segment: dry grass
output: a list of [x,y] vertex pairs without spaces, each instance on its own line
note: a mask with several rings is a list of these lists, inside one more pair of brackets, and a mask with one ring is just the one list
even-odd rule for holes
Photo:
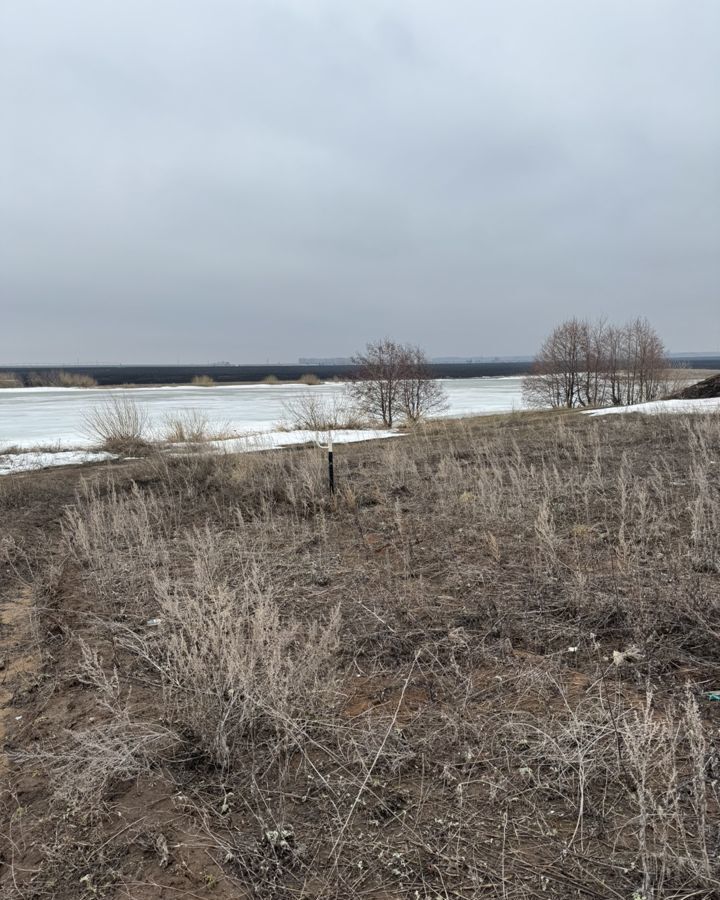
[[207,375],[197,375],[192,378],[191,383],[194,386],[209,387],[214,386],[215,383],[212,377]]
[[173,444],[201,444],[211,440],[219,439],[221,435],[225,435],[228,431],[228,427],[218,429],[211,426],[207,417],[201,412],[194,410],[189,410],[166,416],[162,436],[163,441]]
[[269,736],[277,740],[293,738],[303,733],[302,723],[317,715],[325,702],[334,700],[339,623],[337,608],[330,613],[327,624],[304,625],[291,615],[280,618],[280,607],[254,561],[245,563],[238,576],[228,579],[224,572],[223,556],[214,534],[208,530],[192,536],[190,552],[194,554],[191,579],[187,586],[166,579],[153,581],[159,626],[149,633],[132,634],[124,644],[161,677],[166,720],[175,724],[226,771],[247,749],[248,743]]
[[206,415],[199,411],[191,409],[165,416],[159,442],[174,445],[184,445],[184,450],[197,449],[204,449],[207,453],[212,449],[205,446],[210,442],[230,439],[236,435],[229,423],[219,424],[212,424]]
[[83,374],[61,371],[57,373],[57,385],[63,387],[76,387],[89,388],[97,386],[97,382],[93,377]]
[[0,372],[0,389],[5,388],[14,388],[23,387],[23,381],[18,375],[12,372]]
[[335,430],[369,428],[367,420],[362,417],[345,394],[333,394],[328,396],[309,391],[290,398],[283,403],[284,417],[281,427],[290,430],[305,430],[315,432],[325,432]]
[[200,412],[192,410],[177,414],[168,415],[165,420],[163,434],[164,441],[171,443],[184,443],[195,444],[204,442],[210,439],[211,431],[209,420]]
[[166,499],[160,495],[145,495],[135,486],[127,493],[119,493],[112,487],[102,495],[95,489],[90,489],[66,510],[62,524],[63,543],[66,553],[84,569],[98,601],[107,605],[116,617],[121,618],[127,610],[137,614],[148,602],[154,588],[149,574],[160,575],[167,560],[167,541],[163,539],[171,533],[172,522],[164,520],[168,511]]
[[322,383],[321,379],[313,373],[305,373],[298,378],[298,383],[309,386],[316,386]]
[[157,724],[131,721],[126,713],[118,711],[108,723],[95,725],[68,732],[63,743],[47,749],[40,747],[14,754],[14,758],[18,763],[42,767],[47,773],[53,787],[53,802],[68,811],[86,819],[93,819],[104,811],[104,801],[111,789],[120,782],[146,775],[164,758],[169,758],[179,743],[177,736]]
[[[258,454],[158,456],[89,476],[75,497],[19,493],[11,528],[53,507],[63,530],[50,522],[40,543],[33,529],[4,539],[18,574],[6,576],[10,592],[20,576],[34,585],[44,669],[14,739],[16,765],[5,802],[5,869],[0,882],[8,897],[77,897],[79,879],[88,876],[95,895],[150,899],[178,886],[199,897],[436,898],[710,900],[718,894],[718,708],[703,693],[716,686],[720,604],[718,556],[720,417],[610,417],[528,414],[429,425],[395,441],[340,448],[336,461],[338,492],[328,496],[321,451],[302,449]],[[37,484],[60,484],[60,475],[47,473]]]
[[88,412],[84,419],[84,431],[93,440],[97,447],[111,453],[124,454],[139,454],[145,452],[150,448],[149,418],[146,408],[126,396],[113,396]]
[[97,386],[97,381],[91,376],[75,372],[70,372],[63,370],[39,372],[32,372],[28,374],[27,379],[28,386],[33,387],[45,386],[58,387],[67,387],[90,388]]

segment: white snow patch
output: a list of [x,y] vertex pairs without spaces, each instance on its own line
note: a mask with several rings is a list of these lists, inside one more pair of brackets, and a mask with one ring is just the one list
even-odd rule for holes
[[[310,443],[320,443],[325,447],[330,436],[334,445],[402,436],[397,431],[366,429],[364,430],[346,430],[330,433],[297,430],[285,432],[265,432],[223,440],[209,441],[205,446],[209,450],[221,450],[228,453],[254,452]],[[37,470],[51,467],[103,461],[119,457],[105,452],[81,450],[44,451],[36,450],[27,450],[22,452],[2,454],[0,449],[0,476],[20,472]],[[177,444],[174,449],[181,451],[186,447],[182,444]]]
[[680,414],[720,412],[720,398],[710,398],[706,399],[676,399],[656,401],[621,407],[612,407],[595,410],[585,411],[587,415],[596,416],[636,413],[651,414]]
[[52,467],[87,463],[101,461],[116,458],[110,453],[79,450],[73,450],[53,452],[28,450],[24,452],[4,455],[0,452],[0,476],[25,471],[30,471]]

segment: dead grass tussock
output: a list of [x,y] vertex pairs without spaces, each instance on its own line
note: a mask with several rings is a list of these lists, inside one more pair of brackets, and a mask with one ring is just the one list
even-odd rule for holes
[[280,740],[294,733],[298,724],[318,715],[325,704],[332,705],[336,688],[340,621],[338,608],[330,611],[327,623],[302,624],[293,616],[281,616],[278,604],[255,562],[244,563],[233,584],[226,580],[209,531],[200,540],[201,551],[194,559],[188,585],[156,579],[154,585],[158,627],[149,633],[132,634],[123,644],[159,675],[163,693],[166,719],[174,723],[225,770],[250,741],[271,735]]
[[75,372],[71,372],[64,370],[50,370],[52,371],[30,372],[26,377],[27,385],[31,387],[39,387],[43,386],[77,388],[90,388],[97,387],[97,382],[93,377],[86,374]]
[[168,758],[180,742],[175,734],[156,723],[131,721],[126,711],[118,711],[110,721],[67,732],[64,739],[53,747],[39,748],[14,754],[15,761],[26,765],[41,766],[48,773],[54,789],[53,800],[57,807],[86,819],[92,819],[103,813],[109,792],[119,782],[136,778],[149,773],[163,758]]
[[353,405],[345,394],[322,395],[316,392],[307,391],[283,402],[284,416],[281,427],[286,430],[305,430],[321,434],[336,430],[369,428],[367,417],[363,417]]
[[16,388],[23,387],[23,381],[15,372],[0,372],[0,389],[5,388]]
[[212,425],[208,417],[198,410],[188,410],[165,417],[161,440],[169,444],[181,444],[191,448],[195,445],[203,445],[213,441],[218,441],[232,437],[233,433],[229,424],[219,425]]
[[316,386],[322,383],[321,379],[313,373],[303,373],[298,380],[298,383],[305,385],[312,386]]
[[147,452],[150,448],[149,416],[147,409],[128,396],[117,396],[113,395],[87,413],[84,420],[85,433],[91,438],[98,448],[112,453],[132,455],[137,455]]

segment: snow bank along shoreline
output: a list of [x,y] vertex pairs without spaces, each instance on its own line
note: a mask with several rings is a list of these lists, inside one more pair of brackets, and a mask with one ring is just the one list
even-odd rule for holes
[[[32,471],[51,467],[91,463],[121,458],[117,455],[101,451],[78,449],[38,450],[24,449],[19,452],[4,453],[0,446],[0,476],[19,472]],[[297,430],[296,431],[256,433],[222,440],[211,440],[199,445],[215,452],[237,453],[265,451],[316,442],[327,443],[328,434]],[[400,432],[384,430],[365,429],[338,431],[332,434],[333,445],[389,438],[402,436]],[[177,452],[190,445],[177,444],[166,446],[167,452]]]
[[588,416],[602,416],[620,414],[683,414],[720,412],[720,398],[710,398],[708,399],[675,399],[654,401],[623,407],[611,407],[584,411]]

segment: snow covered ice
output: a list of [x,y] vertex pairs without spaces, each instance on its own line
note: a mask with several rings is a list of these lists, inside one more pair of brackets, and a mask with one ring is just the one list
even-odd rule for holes
[[[88,412],[115,397],[128,397],[147,409],[152,430],[159,434],[167,417],[196,412],[208,420],[209,430],[236,435],[232,440],[212,442],[217,447],[233,453],[279,447],[327,438],[310,432],[282,430],[279,426],[286,417],[285,403],[309,391],[330,398],[339,395],[344,389],[342,384],[329,383],[317,386],[294,384],[251,384],[204,387],[184,386],[96,389],[60,388],[13,388],[0,390],[0,473],[101,460],[108,456],[92,452],[93,438],[86,433],[84,419]],[[449,400],[448,416],[509,412],[521,408],[521,377],[451,379],[442,381]],[[332,437],[335,444],[390,437],[392,432],[365,429],[356,431],[336,431]],[[17,448],[30,452],[2,455],[4,448]],[[49,447],[63,452],[43,452]]]

